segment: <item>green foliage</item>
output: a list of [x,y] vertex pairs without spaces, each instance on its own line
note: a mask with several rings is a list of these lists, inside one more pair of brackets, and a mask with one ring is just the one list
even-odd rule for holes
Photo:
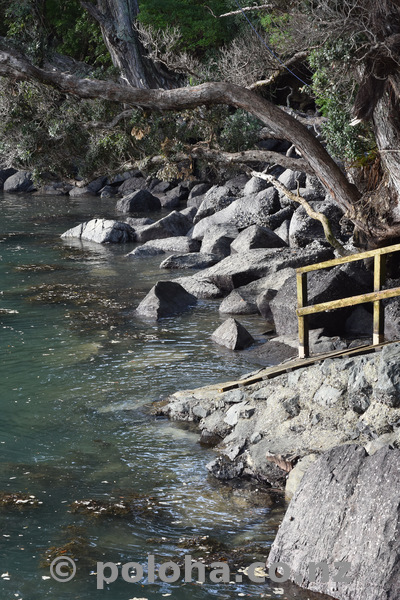
[[139,21],[145,25],[149,25],[157,29],[164,29],[168,27],[179,27],[182,34],[182,40],[178,50],[195,52],[201,55],[226,43],[232,39],[235,33],[234,21],[228,18],[220,19],[214,17],[210,10],[216,15],[222,14],[228,11],[231,3],[224,0],[212,0],[205,2],[198,0],[143,0],[140,4]]
[[110,122],[120,108],[113,104],[98,100],[92,101],[80,101],[72,97],[63,95],[51,89],[32,82],[12,83],[6,80],[0,80],[0,163],[42,172],[52,172],[62,177],[88,176],[117,169],[131,157],[133,147],[128,127],[122,126],[111,130],[94,128],[94,122]]
[[323,126],[323,132],[326,139],[329,152],[339,158],[344,159],[349,163],[358,162],[374,148],[375,142],[370,128],[367,124],[350,125],[352,118],[351,112],[356,92],[356,88],[351,74],[347,72],[346,65],[350,65],[352,58],[349,45],[345,40],[340,39],[333,44],[328,44],[312,52],[309,59],[310,65],[314,73],[312,86],[317,105],[323,116],[327,118],[327,122]]
[[244,151],[254,146],[258,138],[257,134],[263,126],[259,120],[243,110],[237,110],[232,114],[228,114],[222,124],[222,129],[220,135],[221,144],[227,151],[234,152]]
[[98,25],[89,17],[87,12],[81,6],[79,0],[70,0],[66,2],[62,0],[0,0],[0,13],[1,19],[0,34],[10,39],[16,45],[20,47],[36,62],[41,62],[47,52],[52,50],[97,67],[111,67],[111,60],[105,45]]

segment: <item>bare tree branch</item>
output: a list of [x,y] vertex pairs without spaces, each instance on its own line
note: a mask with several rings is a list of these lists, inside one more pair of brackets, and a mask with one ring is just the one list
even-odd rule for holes
[[[109,81],[81,79],[55,71],[46,71],[33,65],[23,56],[0,48],[0,74],[19,80],[33,79],[67,93],[83,98],[99,98],[156,110],[172,110],[176,111],[206,105],[227,105],[245,110],[259,119],[284,139],[292,141],[326,188],[342,209],[348,212],[351,219],[356,217],[354,209],[361,195],[356,186],[350,183],[344,174],[322,145],[305,126],[288,114],[250,90],[225,82],[210,82],[195,86],[168,90],[158,89],[139,89]],[[365,228],[365,223],[356,221],[360,228]]]
[[340,256],[346,256],[350,254],[335,237],[332,230],[328,217],[322,213],[315,211],[309,203],[301,196],[298,193],[296,194],[291,191],[273,176],[268,174],[253,171],[251,175],[272,183],[273,186],[285,195],[291,200],[298,203],[303,207],[310,218],[317,220],[321,223],[324,231],[325,237],[329,244],[335,249],[336,249]]
[[[195,146],[184,153],[177,153],[172,157],[176,161],[180,161],[185,159],[189,156],[193,158],[204,158],[215,163],[230,164],[250,164],[259,163],[272,165],[276,164],[288,169],[307,172],[311,175],[315,175],[308,163],[300,158],[290,158],[277,152],[258,150],[251,150],[233,153],[210,149],[199,146]],[[162,155],[155,155],[148,162],[151,164],[161,164],[168,160],[172,160]]]
[[304,60],[308,57],[309,53],[312,49],[310,47],[310,50],[298,52],[277,69],[266,79],[258,81],[246,87],[252,90],[267,86],[275,83],[278,78],[287,68],[292,66],[297,63]]
[[253,11],[257,11],[274,7],[270,4],[264,4],[264,5],[249,7],[244,7],[240,10],[233,11],[219,15],[218,19],[219,18],[222,18],[235,15],[240,14],[243,12]]

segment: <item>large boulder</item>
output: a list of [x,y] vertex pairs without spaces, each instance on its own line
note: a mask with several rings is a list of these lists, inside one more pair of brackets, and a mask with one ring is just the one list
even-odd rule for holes
[[201,252],[205,253],[218,255],[220,258],[224,258],[230,255],[232,241],[237,237],[239,233],[236,227],[227,225],[213,225],[205,232],[201,246]]
[[[308,216],[304,208],[300,206],[294,213],[290,222],[289,235],[289,245],[292,247],[305,247],[311,242],[316,239],[325,239],[323,228],[320,222]],[[330,222],[334,236],[339,238],[341,234],[339,222],[343,215],[342,211],[334,202],[313,202],[312,207],[315,211],[320,212],[327,216]]]
[[305,185],[306,181],[306,173],[298,171],[294,171],[287,169],[278,177],[278,181],[284,185],[284,186],[290,190],[297,190],[298,185],[301,189]]
[[161,204],[158,198],[146,190],[138,190],[124,197],[117,202],[116,206],[116,210],[123,213],[132,212],[149,212],[161,210]]
[[241,231],[241,232],[238,236],[231,244],[231,253],[241,253],[256,248],[276,248],[287,247],[284,241],[270,229],[266,227],[262,227],[258,225],[253,225]]
[[135,312],[139,316],[157,320],[161,318],[169,317],[187,310],[198,302],[196,297],[188,293],[182,286],[175,282],[167,281],[159,281],[155,285],[141,302]]
[[36,187],[33,181],[33,176],[32,172],[28,171],[18,171],[7,178],[4,182],[4,192],[12,193],[25,192],[32,192],[36,190]]
[[252,302],[245,299],[237,290],[233,290],[222,302],[219,308],[220,313],[233,314],[258,314],[258,309],[256,304]]
[[220,326],[215,330],[211,337],[212,340],[218,344],[226,347],[232,350],[242,350],[253,344],[255,340],[251,335],[238,321],[233,318],[229,318]]
[[98,219],[94,219],[83,223],[67,231],[60,236],[65,239],[70,238],[75,238],[98,243],[125,243],[135,241],[135,233],[132,227],[126,223],[120,222],[114,220]]
[[[397,600],[400,596],[400,537],[399,533],[400,513],[400,450],[386,446],[370,457],[362,446],[344,445],[332,449],[324,454],[308,468],[289,506],[270,551],[268,565],[284,563],[290,579],[302,587],[343,600]],[[320,566],[314,570],[311,563]]]
[[198,222],[202,219],[215,213],[230,205],[236,198],[230,193],[229,189],[223,186],[219,186],[215,185],[206,192],[194,220],[194,224]]
[[296,268],[331,258],[333,254],[332,250],[317,243],[310,246],[300,253],[288,248],[266,249],[254,249],[244,253],[231,255],[224,259],[216,265],[200,273],[199,277],[216,285],[221,290],[225,292],[229,292],[237,287],[242,286],[271,273],[291,267]]
[[[361,267],[356,266],[354,262],[347,265],[312,272],[308,274],[308,305],[317,304],[343,298],[347,296],[363,294],[371,290],[371,274]],[[270,304],[277,335],[297,334],[298,328],[298,323],[296,315],[297,299],[297,293],[296,276],[294,275],[286,281]],[[314,329],[325,327],[334,335],[338,335],[344,330],[347,318],[351,312],[351,307],[345,307],[334,311],[325,311],[308,316],[309,327]]]
[[186,236],[192,226],[191,220],[178,211],[173,211],[168,215],[152,224],[141,229],[136,232],[138,242],[146,242],[150,240],[180,236]]
[[274,188],[269,188],[252,196],[243,197],[234,201],[228,206],[211,215],[201,219],[195,226],[192,233],[192,237],[199,239],[203,238],[207,230],[213,225],[233,225],[241,229],[256,224],[263,226],[269,226],[269,222],[270,216],[277,212],[281,208],[279,203],[278,194]]
[[125,196],[130,194],[137,190],[146,189],[146,181],[144,177],[140,176],[134,176],[126,179],[119,187],[118,192],[121,196]]
[[243,196],[247,196],[256,194],[272,186],[270,185],[272,184],[258,177],[251,177],[247,182],[243,189]]
[[[195,185],[194,185],[192,189],[189,194],[188,200],[190,201],[195,198],[200,196],[204,196],[204,195],[212,186],[211,184],[207,183],[200,183]],[[189,203],[188,201],[188,206],[190,206]]]

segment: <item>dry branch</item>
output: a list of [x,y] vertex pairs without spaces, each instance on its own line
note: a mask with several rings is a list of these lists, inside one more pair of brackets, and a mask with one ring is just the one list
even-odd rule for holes
[[298,203],[303,207],[310,218],[317,220],[321,223],[324,231],[325,237],[329,244],[337,251],[340,256],[347,256],[349,254],[340,242],[335,238],[328,217],[322,213],[315,211],[309,203],[301,196],[298,193],[296,194],[291,191],[274,177],[274,176],[254,171],[250,175],[270,182],[274,187],[285,195],[291,200]]

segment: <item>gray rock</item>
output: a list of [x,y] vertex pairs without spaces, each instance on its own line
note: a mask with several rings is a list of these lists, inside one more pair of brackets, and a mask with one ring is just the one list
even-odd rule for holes
[[175,282],[167,281],[159,281],[155,285],[141,302],[135,311],[139,316],[157,320],[163,318],[175,315],[189,309],[197,303],[197,299],[186,291],[182,286]]
[[400,370],[397,362],[399,355],[398,345],[388,345],[381,350],[378,372],[378,380],[374,388],[374,396],[376,400],[391,407],[397,408],[400,407]]
[[[392,340],[400,340],[400,298],[393,298],[383,303],[385,319],[384,320],[384,328],[385,340],[389,341]],[[397,281],[394,286],[390,285],[392,287],[399,286],[400,282]]]
[[146,181],[144,177],[139,176],[137,177],[131,177],[125,180],[118,189],[118,193],[123,197],[128,195],[134,192],[134,191],[141,190],[146,188]]
[[368,311],[362,306],[357,306],[351,313],[346,320],[345,325],[345,333],[346,333],[352,336],[367,336],[371,337],[373,330],[373,319],[372,314]]
[[[290,223],[289,234],[289,245],[292,247],[305,247],[311,242],[316,239],[325,240],[322,224],[318,221],[310,218],[306,213],[305,209],[300,206],[294,213]],[[343,215],[343,213],[339,207],[332,202],[317,202],[312,204],[313,209],[326,215],[330,221],[333,233],[339,239],[341,232],[339,222]]]
[[256,306],[258,311],[262,317],[270,321],[273,321],[272,311],[270,307],[270,303],[275,297],[277,293],[277,290],[268,288],[262,292],[257,296],[256,302]]
[[173,186],[171,182],[161,181],[157,182],[155,179],[154,184],[149,186],[149,190],[154,194],[164,194],[170,190],[171,190]]
[[240,477],[244,469],[244,465],[242,461],[238,461],[235,463],[231,462],[228,457],[224,456],[220,456],[206,465],[207,470],[215,477],[220,480],[231,480]]
[[196,208],[196,212],[198,210],[202,203],[204,199],[204,195],[199,195],[188,199],[187,202],[187,208]]
[[236,238],[239,233],[237,229],[234,227],[219,225],[213,225],[205,233],[202,241],[201,252],[207,254],[214,254],[222,258],[224,258],[230,255],[230,248],[232,241]]
[[306,181],[306,174],[302,172],[298,171],[294,171],[287,169],[278,177],[278,181],[284,185],[290,190],[297,190],[298,183],[300,188],[304,186]]
[[168,257],[160,264],[160,268],[167,269],[204,269],[217,263],[220,259],[218,256],[210,254],[205,254],[196,252],[194,253],[190,253],[173,255]]
[[211,184],[207,183],[199,183],[194,186],[190,192],[189,195],[188,199],[190,200],[199,196],[203,196],[212,186]]
[[174,237],[166,238],[163,239],[151,240],[145,243],[141,248],[151,248],[156,249],[163,253],[173,252],[184,253],[198,252],[200,245],[197,240],[193,240],[184,236],[178,236]]
[[195,276],[186,276],[175,279],[176,282],[180,283],[185,290],[192,294],[197,298],[206,299],[217,299],[221,297],[222,293],[220,289],[215,285],[208,281],[204,281],[200,279]]
[[[339,267],[333,269],[317,271],[308,275],[308,305],[317,304],[349,296],[349,290],[355,295],[365,293],[368,289],[370,284],[368,277],[364,280],[356,275],[357,267],[351,269]],[[270,304],[277,334],[279,335],[296,334],[298,330],[296,314],[297,300],[297,289],[295,275],[289,281],[288,279]],[[335,316],[333,321],[331,312],[325,311],[308,317],[309,326],[314,329],[324,327],[333,328],[333,335],[337,335],[342,330],[351,309],[343,308],[335,311]]]
[[243,196],[247,196],[259,193],[259,192],[271,187],[270,183],[258,177],[252,177],[246,184],[243,190]]
[[100,219],[94,219],[88,222],[85,222],[67,231],[60,236],[65,239],[75,238],[103,244],[104,243],[125,243],[134,241],[135,237],[135,233],[131,226],[125,223],[112,220]]
[[251,225],[256,224],[263,226],[268,225],[270,215],[272,215],[280,209],[278,194],[274,188],[269,188],[253,196],[249,196],[245,198],[240,198],[234,201],[228,206],[211,215],[201,219],[195,226],[191,236],[201,240],[211,225],[232,225],[242,229]]
[[92,193],[97,194],[99,193],[102,188],[106,185],[108,177],[106,176],[100,176],[94,180],[89,183],[87,187]]
[[170,214],[156,222],[137,231],[137,240],[140,242],[145,242],[158,239],[181,236],[186,236],[192,226],[191,221],[184,215],[177,211],[170,212]]
[[194,222],[195,223],[199,222],[200,220],[217,212],[230,205],[235,199],[227,188],[223,186],[214,186],[207,191],[195,217]]
[[201,277],[215,284],[223,291],[229,292],[238,287],[242,286],[273,272],[290,267],[294,268],[322,260],[326,260],[332,256],[332,251],[317,244],[310,246],[300,254],[288,248],[276,249],[257,249],[251,250],[245,253],[232,255],[224,259],[215,266],[203,271]]
[[127,258],[128,257],[132,259],[144,257],[148,257],[160,255],[164,255],[166,253],[160,248],[154,247],[151,245],[146,245],[151,243],[146,243],[136,248],[131,252],[127,254]]
[[255,248],[276,248],[287,247],[287,246],[280,237],[275,234],[271,229],[257,225],[252,225],[241,232],[238,236],[231,244],[231,253],[242,253]]
[[220,312],[228,314],[257,314],[258,312],[257,305],[244,299],[242,295],[237,291],[233,290],[222,302],[219,308]]
[[87,186],[81,187],[75,186],[69,190],[69,196],[74,198],[87,197],[91,197],[96,196],[96,193]]
[[[275,213],[269,216],[266,220],[266,225],[272,229],[278,235],[277,229],[284,223],[288,221],[290,226],[290,221],[292,217],[294,212],[294,208],[290,206],[280,209]],[[289,239],[288,234],[287,235],[287,239]],[[288,228],[289,230],[289,225]]]
[[17,171],[6,179],[3,186],[4,192],[12,193],[25,192],[32,192],[36,190],[33,180],[33,176],[32,172],[28,171]]
[[285,490],[285,496],[286,500],[291,500],[298,488],[302,480],[304,475],[311,465],[317,460],[318,456],[317,454],[310,454],[303,457],[294,467],[289,473],[286,483]]
[[249,179],[248,175],[242,173],[237,175],[225,182],[225,187],[228,188],[232,195],[238,195],[241,193]]
[[211,337],[212,340],[218,344],[226,347],[232,350],[242,350],[253,344],[255,340],[241,324],[233,318],[229,318],[219,327],[215,330]]
[[188,207],[184,209],[179,212],[186,217],[192,222],[197,212],[197,208],[195,207]]
[[149,225],[155,222],[155,221],[151,219],[146,217],[140,218],[129,217],[125,219],[125,222],[129,224],[131,227],[135,229]]
[[7,179],[16,173],[17,173],[17,170],[13,168],[9,168],[7,169],[1,169],[0,172],[0,189],[3,189],[4,183]]
[[[400,537],[397,532],[400,518],[400,469],[400,450],[384,448],[369,457],[363,447],[351,445],[346,445],[332,449],[324,454],[308,468],[289,506],[270,551],[268,564],[284,562],[290,570],[290,578],[302,587],[345,600],[397,600],[400,596]],[[323,578],[323,569],[317,569],[315,582],[310,581],[310,563],[324,562],[328,564],[328,582]],[[345,578],[334,578],[338,573],[336,562],[350,564]]]
[[117,192],[116,188],[115,187],[110,185],[106,185],[106,186],[102,188],[100,192],[100,196],[102,199],[105,198],[111,198],[115,196]]
[[123,213],[132,212],[151,212],[160,210],[161,206],[159,199],[146,190],[138,190],[124,197],[117,202],[116,206],[116,210]]
[[187,188],[180,184],[172,189],[163,194],[158,194],[160,201],[162,207],[171,209],[176,208],[182,203],[182,201],[187,199],[189,193]]

